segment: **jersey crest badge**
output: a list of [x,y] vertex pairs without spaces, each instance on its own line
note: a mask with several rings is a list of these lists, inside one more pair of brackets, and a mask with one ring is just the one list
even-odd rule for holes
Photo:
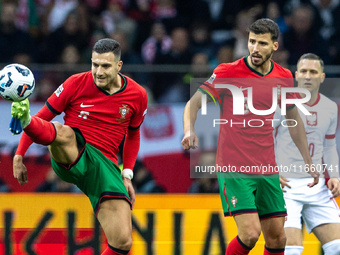
[[234,195],[231,200],[231,202],[234,208],[236,208],[237,198],[236,199]]
[[126,116],[129,112],[130,110],[126,104],[122,104],[122,107],[119,108],[119,112],[121,115],[121,117],[120,118],[116,118],[117,122],[122,123],[127,121],[125,117],[126,117]]
[[310,110],[311,115],[306,115],[306,121],[308,126],[316,126],[317,124],[317,112],[311,112]]

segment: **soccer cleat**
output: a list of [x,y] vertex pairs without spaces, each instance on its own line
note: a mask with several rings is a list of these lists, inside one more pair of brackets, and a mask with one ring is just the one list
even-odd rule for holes
[[24,100],[19,102],[13,102],[11,107],[11,111],[12,119],[10,125],[10,130],[14,135],[19,134],[21,133],[24,128],[28,126],[31,120],[30,112],[29,107],[29,103],[28,98]]

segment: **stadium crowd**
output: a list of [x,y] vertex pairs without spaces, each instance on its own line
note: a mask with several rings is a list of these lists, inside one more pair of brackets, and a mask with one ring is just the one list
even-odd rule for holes
[[[279,24],[281,32],[279,40],[280,50],[273,55],[274,61],[283,66],[295,65],[298,57],[307,52],[312,52],[320,56],[327,65],[340,65],[340,2],[336,0],[262,0],[258,1],[242,0],[238,1],[218,0],[189,0],[185,1],[175,0],[3,0],[1,4],[0,49],[1,63],[6,64],[14,62],[21,63],[29,66],[33,63],[38,64],[66,64],[70,71],[77,64],[90,64],[90,55],[94,42],[101,38],[110,37],[120,42],[122,46],[122,58],[124,65],[188,65],[186,72],[176,72],[148,72],[138,71],[138,66],[132,71],[122,70],[148,89],[157,103],[188,101],[190,78],[206,77],[219,63],[230,62],[248,54],[247,43],[248,34],[246,28],[258,18],[265,17],[271,18]],[[35,101],[45,101],[47,96],[71,73],[61,75],[43,72],[35,74],[39,91],[36,95]]]

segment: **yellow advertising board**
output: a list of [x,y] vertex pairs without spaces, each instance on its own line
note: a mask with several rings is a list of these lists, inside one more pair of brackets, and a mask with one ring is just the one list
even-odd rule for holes
[[[99,254],[105,247],[105,239],[94,219],[92,209],[88,200],[84,195],[72,194],[39,194],[18,193],[0,195],[0,254],[11,255],[31,254],[48,255],[74,254],[81,255]],[[137,195],[135,207],[133,211],[133,247],[130,254],[147,255],[159,254],[164,255],[190,255],[194,254],[211,255],[224,254],[227,243],[237,235],[237,228],[232,218],[223,216],[219,195],[193,195],[185,194],[171,195],[163,194],[161,195]],[[308,235],[305,231],[304,244],[305,248],[302,255],[321,255],[321,245],[313,235]],[[262,236],[250,254],[263,254],[264,240]]]

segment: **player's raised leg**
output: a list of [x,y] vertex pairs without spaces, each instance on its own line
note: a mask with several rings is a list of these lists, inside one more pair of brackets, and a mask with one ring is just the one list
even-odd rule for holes
[[249,254],[250,250],[254,247],[261,233],[261,227],[258,215],[257,213],[247,213],[234,216],[234,219],[236,223],[238,231],[238,235],[229,243],[226,251],[226,255],[244,255]]
[[103,229],[108,241],[109,246],[101,255],[116,255],[127,254],[131,248],[132,244],[132,238],[131,234],[132,230],[131,213],[131,209],[129,203],[124,199],[120,199],[104,198],[100,204],[100,208],[98,212],[97,217]]
[[333,223],[329,224],[324,224],[314,228],[313,232],[320,242],[321,242],[323,250],[325,255],[339,255],[340,253],[340,224],[338,223]]
[[298,228],[289,227],[284,229],[287,237],[287,240],[285,250],[285,255],[300,255],[302,252],[304,248],[303,245],[303,239],[302,230]]
[[53,158],[54,158],[56,162],[65,164],[69,164],[76,160],[79,153],[76,140],[75,134],[73,130],[69,126],[63,125],[57,122],[52,123],[35,116],[30,116],[29,111],[29,103],[28,99],[22,100],[24,101],[12,103],[11,112],[12,117],[19,119],[22,127],[25,133],[30,137],[32,141],[38,144],[45,145],[49,145],[49,149]]
[[286,236],[283,228],[284,224],[285,217],[277,217],[273,218],[270,218],[262,220],[261,221],[261,225],[266,245],[264,251],[264,255],[269,255],[273,254],[278,255],[284,255],[285,246],[286,242]]

